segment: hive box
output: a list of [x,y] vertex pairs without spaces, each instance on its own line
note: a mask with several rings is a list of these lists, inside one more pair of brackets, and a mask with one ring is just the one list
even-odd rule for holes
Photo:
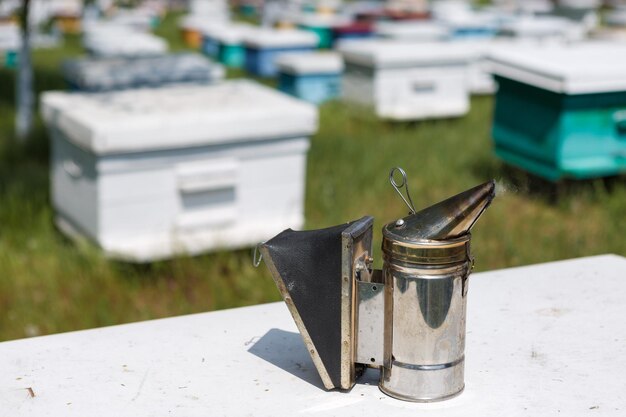
[[626,47],[608,43],[573,44],[569,47],[517,48],[506,51],[500,50],[492,54],[492,71],[496,74],[499,85],[496,102],[493,130],[496,154],[506,162],[548,180],[557,181],[563,178],[583,179],[617,174],[626,170]]
[[344,16],[336,15],[312,14],[305,14],[298,18],[298,25],[301,29],[310,31],[316,34],[319,40],[317,46],[319,48],[327,49],[332,47],[333,43],[333,31],[334,27],[344,26],[350,23],[350,19]]
[[315,49],[319,41],[318,36],[308,31],[283,29],[285,30],[263,29],[245,35],[244,42],[246,49],[246,56],[245,67],[247,71],[255,75],[263,77],[272,77],[277,75],[277,69],[275,62],[277,57],[286,52],[292,52],[311,51]]
[[245,48],[243,43],[245,35],[252,32],[257,29],[250,24],[234,24],[217,27],[205,31],[203,37],[203,52],[206,54],[215,58],[228,67],[235,68],[240,68],[244,66],[245,62]]
[[465,114],[469,108],[468,72],[470,55],[465,48],[458,44],[393,42],[380,40],[345,43],[340,49],[346,65],[342,82],[342,96],[346,101],[373,106],[378,117],[396,120],[413,120],[459,116]]
[[220,22],[216,22],[216,23],[204,25],[201,30],[201,46],[200,46],[202,53],[212,58],[217,58],[219,50],[219,43],[215,37],[215,35],[223,30],[230,25],[230,23]]
[[20,38],[18,26],[10,22],[9,24],[0,24],[0,67],[14,68],[17,63],[18,50],[20,47]]
[[131,58],[83,58],[64,61],[62,68],[63,75],[71,90],[95,92],[147,87],[158,87],[169,84],[190,83],[206,84],[219,81],[224,77],[224,68],[195,53],[180,53],[178,54]]
[[382,38],[387,39],[406,41],[437,41],[447,39],[450,35],[450,31],[448,27],[440,23],[423,21],[407,22],[402,21],[400,22],[378,22],[375,29],[376,35]]
[[338,53],[326,52],[318,53],[294,53],[284,54],[277,58],[276,62],[279,69],[278,87],[282,91],[291,95],[316,104],[338,97],[340,93],[341,77],[343,70],[343,62]]
[[521,16],[503,24],[500,29],[500,35],[522,40],[540,41],[544,42],[575,41],[580,40],[585,37],[585,30],[583,26],[565,18],[552,16]]
[[137,261],[148,261],[171,256],[178,253],[198,253],[204,251],[253,245],[272,236],[286,227],[302,227],[306,156],[310,137],[317,129],[317,112],[314,106],[248,81],[230,81],[210,86],[181,86],[93,94],[53,92],[45,93],[42,100],[43,117],[48,126],[52,143],[51,166],[51,194],[57,222],[61,230],[72,236],[86,236],[99,244],[109,256]]
[[167,52],[168,46],[165,40],[150,33],[142,32],[122,25],[110,24],[92,24],[83,32],[83,45],[90,54],[97,57],[129,57],[159,55]]

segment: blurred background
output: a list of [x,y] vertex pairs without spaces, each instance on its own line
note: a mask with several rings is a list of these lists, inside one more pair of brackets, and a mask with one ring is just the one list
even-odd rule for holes
[[607,253],[626,255],[626,134],[626,85],[616,71],[626,67],[626,7],[621,1],[501,1],[195,0],[0,0],[0,340],[6,340],[274,301],[281,299],[265,266],[252,266],[252,247],[286,228],[323,228],[369,215],[375,216],[375,267],[380,267],[381,226],[407,214],[407,208],[389,183],[389,169],[399,165],[408,173],[408,187],[418,210],[494,177],[498,183],[499,195],[474,231],[473,250],[478,271]]

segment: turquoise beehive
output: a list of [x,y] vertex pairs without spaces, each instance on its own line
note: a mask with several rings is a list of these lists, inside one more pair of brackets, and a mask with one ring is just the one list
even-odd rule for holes
[[528,46],[494,51],[490,57],[491,68],[499,85],[496,99],[492,133],[494,139],[496,155],[509,164],[551,181],[558,181],[565,178],[586,179],[615,175],[626,172],[626,47],[615,43],[589,43],[535,47]]
[[339,54],[332,52],[303,52],[283,54],[275,60],[278,68],[278,89],[297,98],[316,104],[320,104],[339,97],[340,93],[341,78],[343,70],[343,62]]

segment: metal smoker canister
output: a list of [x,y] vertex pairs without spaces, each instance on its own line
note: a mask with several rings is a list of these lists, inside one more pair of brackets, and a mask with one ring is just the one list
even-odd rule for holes
[[406,400],[421,401],[442,400],[459,394],[464,389],[464,358],[467,279],[472,266],[469,254],[469,234],[457,239],[442,241],[430,241],[413,238],[411,230],[391,224],[383,229],[383,274],[386,288],[385,305],[384,363],[379,388],[389,395]]
[[443,400],[459,394],[464,389],[464,356],[468,278],[474,262],[470,252],[471,227],[493,199],[494,193],[494,182],[489,182],[422,211],[386,225],[383,229],[383,277],[385,285],[385,299],[383,365],[381,372],[380,388],[383,392],[400,399],[425,402]]

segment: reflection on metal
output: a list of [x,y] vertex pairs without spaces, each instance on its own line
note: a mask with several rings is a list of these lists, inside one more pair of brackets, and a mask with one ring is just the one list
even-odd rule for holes
[[[299,232],[287,230],[260,246],[260,250],[300,330],[326,388],[350,389],[365,367],[381,368],[380,389],[391,396],[410,401],[438,401],[458,395],[464,388],[464,360],[467,281],[473,266],[473,259],[470,252],[470,229],[495,197],[495,183],[491,181],[473,188],[416,213],[407,187],[405,199],[399,189],[407,186],[406,173],[400,168],[394,168],[389,176],[391,183],[413,213],[383,226],[383,270],[372,269],[372,217],[366,217],[347,224],[319,230]],[[402,173],[402,183],[396,183],[393,177],[396,171]]]

